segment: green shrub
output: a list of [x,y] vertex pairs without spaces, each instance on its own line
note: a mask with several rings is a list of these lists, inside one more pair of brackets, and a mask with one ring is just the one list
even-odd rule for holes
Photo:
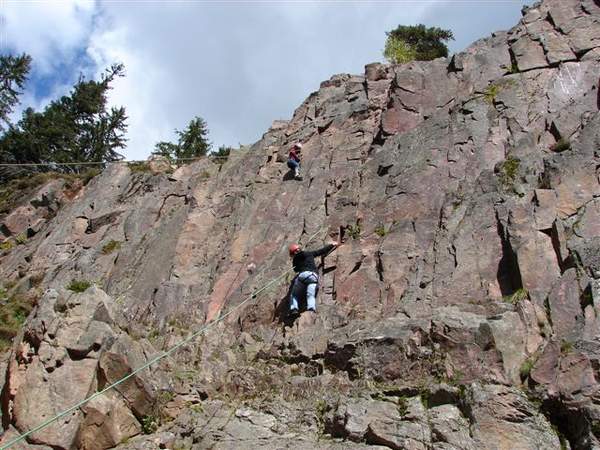
[[399,25],[396,29],[386,32],[387,39],[385,44],[384,55],[391,63],[402,63],[414,60],[432,60],[436,58],[448,56],[448,49],[444,42],[454,39],[452,31],[442,29],[435,27],[426,27],[422,24],[412,26]]
[[568,139],[562,138],[561,138],[552,146],[551,147],[551,151],[559,153],[568,150],[572,147]]
[[150,434],[155,433],[158,429],[159,425],[159,421],[156,417],[149,415],[145,415],[147,416],[143,416],[141,420],[142,430],[144,434]]
[[0,250],[2,251],[6,251],[11,250],[14,246],[14,244],[9,240],[7,239],[0,243]]
[[21,233],[15,237],[15,242],[19,245],[24,245],[27,241],[27,237],[26,233]]
[[70,284],[67,287],[67,289],[77,293],[81,293],[87,290],[91,285],[92,284],[88,281],[84,280],[72,280]]
[[121,242],[119,241],[112,240],[105,244],[102,248],[102,253],[106,255],[111,253],[116,250],[119,250],[121,247]]
[[508,303],[514,304],[515,305],[519,303],[521,301],[527,298],[528,298],[528,292],[526,289],[520,288],[511,295],[510,295],[503,297],[503,300]]
[[390,62],[394,64],[401,64],[416,60],[417,54],[415,50],[403,40],[390,35],[386,41],[384,51],[383,53],[385,58]]

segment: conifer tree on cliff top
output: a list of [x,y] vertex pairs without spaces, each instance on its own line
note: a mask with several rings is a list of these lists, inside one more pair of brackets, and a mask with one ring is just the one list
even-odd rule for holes
[[208,130],[206,122],[201,117],[197,116],[189,122],[189,123],[186,129],[182,131],[177,131],[177,135],[179,136],[178,143],[179,150],[177,156],[179,158],[191,158],[200,156],[204,156],[209,152],[211,145],[207,138]]
[[[0,138],[0,163],[55,163],[59,165],[53,169],[68,170],[59,163],[98,161],[105,162],[123,159],[117,150],[125,147],[125,136],[127,116],[123,107],[112,107],[109,111],[107,95],[113,81],[118,77],[124,76],[124,64],[113,64],[102,76],[100,81],[79,79],[69,94],[52,101],[41,113],[28,108],[24,111],[21,119],[16,126],[11,126]],[[79,171],[83,167],[71,166],[69,170]],[[48,170],[48,167],[42,167],[38,170]]]
[[414,60],[432,60],[439,57],[448,57],[448,49],[444,42],[454,39],[452,31],[433,27],[426,28],[424,24],[420,24],[415,26],[409,26],[399,25],[396,29],[386,32],[387,37],[384,50],[384,56],[389,62],[397,64],[405,63]]
[[7,55],[0,56],[0,130],[3,130],[5,125],[11,126],[9,116],[15,106],[19,102],[18,97],[22,90],[31,66],[31,55],[23,54],[19,56]]
[[207,136],[209,131],[206,123],[203,118],[196,116],[189,123],[186,129],[182,131],[174,130],[178,138],[177,143],[162,141],[156,144],[153,154],[163,156],[173,160],[194,158],[207,155],[211,148],[211,144],[208,140]]

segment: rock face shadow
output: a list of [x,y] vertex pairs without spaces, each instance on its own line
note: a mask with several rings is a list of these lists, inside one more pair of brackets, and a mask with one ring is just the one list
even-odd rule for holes
[[[599,111],[600,109],[600,77],[599,79],[597,89],[597,107]],[[600,0],[595,0],[596,4],[600,6]]]
[[290,169],[290,170],[283,175],[282,180],[283,181],[290,181],[295,179],[294,171]]
[[[291,326],[298,317],[299,316],[290,316],[289,309],[291,294],[295,278],[290,282],[286,295],[279,300],[275,307],[273,320],[280,324],[284,324],[287,326]],[[299,313],[306,311],[306,298],[305,293],[298,299]]]

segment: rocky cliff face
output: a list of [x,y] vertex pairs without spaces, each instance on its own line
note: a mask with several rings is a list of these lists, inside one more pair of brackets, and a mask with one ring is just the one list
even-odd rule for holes
[[[25,231],[31,237],[2,253],[0,275],[10,295],[34,295],[37,304],[12,346],[2,392],[3,443],[115,381],[206,324],[227,313],[290,266],[286,245],[297,240],[315,247],[340,237],[345,244],[322,262],[317,316],[305,313],[295,322],[284,317],[289,277],[260,294],[190,344],[31,437],[27,448],[83,449],[210,448],[286,448],[501,449],[600,448],[600,92],[600,4],[591,0],[548,0],[527,9],[517,27],[482,40],[452,58],[394,66],[369,64],[363,76],[335,75],[299,107],[290,121],[279,121],[251,148],[234,153],[223,166],[204,160],[172,171],[152,165],[147,172],[113,164],[73,196],[60,195],[61,184],[48,188],[61,207],[48,216],[48,202],[32,202],[4,218],[3,232],[10,239]],[[296,140],[304,143],[304,181],[290,179],[285,162],[287,149]]]

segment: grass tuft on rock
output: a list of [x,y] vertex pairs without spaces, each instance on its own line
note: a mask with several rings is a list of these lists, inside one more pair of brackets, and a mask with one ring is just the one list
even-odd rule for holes
[[356,225],[349,225],[345,228],[349,236],[353,239],[357,239],[360,237],[361,233],[361,228],[360,224],[357,223]]
[[121,241],[112,240],[105,244],[102,248],[102,253],[106,255],[111,253],[121,248]]
[[554,152],[559,153],[571,149],[571,145],[568,139],[562,138],[561,138],[553,145],[552,145],[550,149]]
[[150,434],[154,433],[158,430],[159,424],[159,420],[155,417],[151,415],[145,415],[147,416],[143,416],[141,420],[142,430],[144,434]]
[[510,156],[498,166],[500,179],[501,183],[507,188],[512,188],[517,177],[519,169],[520,163],[520,159]]
[[67,285],[67,289],[77,293],[81,293],[87,290],[91,285],[92,284],[88,281],[84,280],[72,280],[68,286]]
[[520,367],[519,373],[520,373],[521,380],[525,380],[529,377],[530,373],[533,368],[535,364],[535,360],[533,358],[529,358],[523,362]]
[[404,417],[408,412],[408,402],[406,396],[402,396],[400,397],[399,397],[397,402],[398,412],[401,417]]
[[132,173],[146,173],[151,172],[151,170],[150,166],[147,162],[141,161],[137,162],[133,162],[127,163],[128,168],[129,168]]
[[0,251],[7,251],[11,250],[14,246],[14,244],[9,240],[7,239],[0,243]]
[[17,334],[36,303],[36,297],[30,295],[16,294],[9,297],[6,289],[2,287],[0,290],[0,352],[4,352],[11,347],[14,338]]
[[492,104],[495,102],[496,97],[500,91],[500,87],[496,84],[492,84],[488,86],[484,92],[484,98],[487,103]]
[[31,196],[36,190],[49,181],[56,179],[62,179],[66,181],[65,186],[68,190],[72,188],[76,180],[81,180],[82,184],[86,185],[90,180],[101,172],[100,169],[92,168],[78,174],[70,174],[55,172],[47,172],[27,175],[13,179],[5,183],[0,186],[0,214],[6,214],[10,212]]
[[503,297],[503,301],[510,303],[514,305],[518,304],[521,301],[527,299],[529,294],[527,290],[523,288],[520,288],[511,295],[505,296]]
[[560,349],[562,355],[565,355],[569,353],[573,350],[574,347],[572,342],[566,340],[562,340],[561,342]]
[[380,237],[385,237],[388,232],[387,232],[384,225],[379,225],[379,226],[375,228],[374,232]]

